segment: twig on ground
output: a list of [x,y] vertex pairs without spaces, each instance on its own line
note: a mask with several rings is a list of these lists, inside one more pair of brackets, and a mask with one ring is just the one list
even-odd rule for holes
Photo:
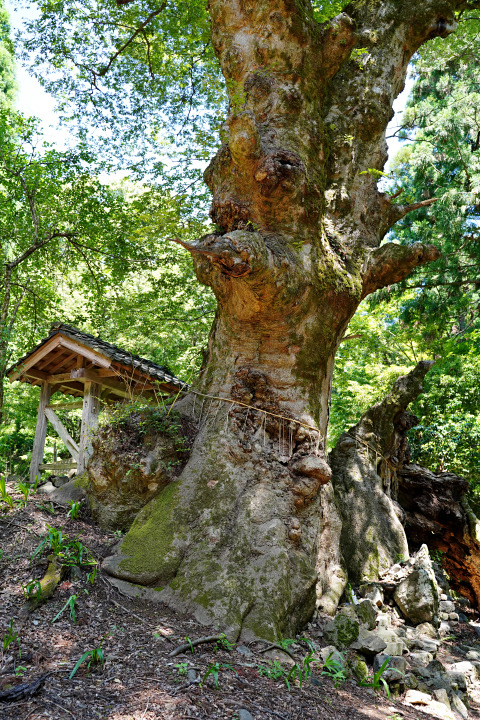
[[282,646],[272,643],[265,648],[258,651],[261,655],[262,654],[272,649],[277,649],[286,654],[290,656],[290,658],[294,660],[295,663],[296,661],[295,657],[292,652],[287,649],[282,647]]
[[66,712],[70,715],[76,720],[76,716],[67,708],[54,701],[48,693],[45,693],[45,697],[47,701],[47,702],[51,703],[62,710],[62,711]]
[[218,641],[222,639],[222,635],[213,635],[199,638],[186,643],[176,648],[176,649],[169,653],[168,657],[174,657],[186,650],[190,649],[197,646],[201,644]]

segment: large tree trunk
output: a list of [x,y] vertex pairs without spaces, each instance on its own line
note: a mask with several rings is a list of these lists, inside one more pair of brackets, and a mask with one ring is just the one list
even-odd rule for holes
[[[209,0],[213,41],[227,84],[230,104],[221,147],[204,175],[213,195],[212,216],[218,231],[190,245],[199,281],[212,287],[218,300],[218,312],[210,337],[207,361],[195,388],[198,393],[182,401],[182,411],[196,414],[200,427],[190,460],[178,481],[171,484],[140,513],[117,553],[105,566],[115,576],[159,588],[158,597],[236,635],[272,637],[293,633],[314,610],[322,525],[320,488],[331,476],[324,452],[333,362],[337,346],[361,299],[376,289],[406,277],[413,268],[438,256],[436,249],[419,243],[407,248],[380,242],[389,228],[412,208],[397,205],[377,190],[372,168],[381,169],[386,159],[385,128],[391,116],[393,100],[402,89],[410,56],[426,39],[452,31],[457,0],[371,0],[354,2],[328,24],[315,23],[309,0]],[[365,48],[366,52],[350,57],[354,47]]]

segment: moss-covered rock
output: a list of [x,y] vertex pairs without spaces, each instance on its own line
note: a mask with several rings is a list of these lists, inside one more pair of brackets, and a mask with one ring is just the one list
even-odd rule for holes
[[94,519],[105,529],[128,530],[138,512],[179,474],[189,454],[189,437],[194,433],[190,423],[175,413],[166,414],[156,408],[147,408],[128,412],[128,408],[110,424],[101,428],[92,439],[93,453],[87,468],[89,483],[88,493],[90,505]]

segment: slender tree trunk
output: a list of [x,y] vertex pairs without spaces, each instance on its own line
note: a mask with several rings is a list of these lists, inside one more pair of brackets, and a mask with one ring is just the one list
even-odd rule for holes
[[115,556],[105,561],[106,570],[119,578],[159,588],[158,597],[208,623],[217,623],[232,635],[272,637],[295,632],[313,612],[322,553],[322,487],[331,477],[324,450],[334,355],[348,323],[363,297],[376,289],[405,278],[417,265],[439,257],[436,249],[419,243],[407,248],[380,242],[390,227],[414,207],[396,205],[377,190],[374,169],[381,169],[386,159],[385,129],[392,114],[392,102],[402,89],[410,56],[426,40],[454,29],[455,0],[427,0],[420,6],[411,0],[360,0],[324,26],[315,22],[309,0],[209,0],[213,42],[227,83],[230,105],[221,148],[204,175],[213,195],[211,215],[218,231],[186,247],[193,254],[198,280],[214,289],[219,308],[210,337],[207,360],[193,394],[182,402],[183,411],[196,414],[200,428],[189,463],[178,481],[171,484],[140,513]]

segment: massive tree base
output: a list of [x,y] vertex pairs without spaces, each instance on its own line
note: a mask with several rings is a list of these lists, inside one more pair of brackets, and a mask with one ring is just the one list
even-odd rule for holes
[[275,639],[295,634],[313,614],[316,605],[317,565],[322,527],[321,495],[318,489],[329,479],[330,471],[324,459],[315,453],[315,440],[302,437],[302,450],[297,450],[299,427],[283,438],[267,433],[264,414],[251,412],[247,418],[243,409],[233,410],[230,405],[212,411],[198,435],[188,464],[178,480],[174,480],[143,508],[118,548],[118,554],[104,561],[104,569],[115,577],[155,589],[159,600],[181,611],[193,614],[202,623],[218,626],[231,637],[246,640],[256,637]]

